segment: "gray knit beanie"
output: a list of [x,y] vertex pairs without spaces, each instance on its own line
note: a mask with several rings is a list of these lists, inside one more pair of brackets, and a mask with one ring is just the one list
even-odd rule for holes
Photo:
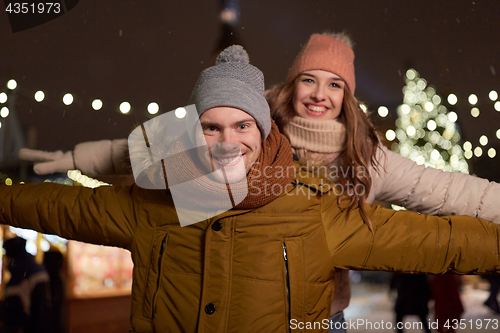
[[216,65],[208,68],[202,71],[195,86],[188,104],[195,104],[197,111],[199,117],[207,110],[211,108],[224,106],[238,108],[250,114],[256,121],[261,131],[263,142],[267,137],[271,128],[270,108],[264,96],[264,77],[262,72],[254,66],[249,64],[249,58],[247,52],[239,45],[232,45],[221,52],[216,61]]

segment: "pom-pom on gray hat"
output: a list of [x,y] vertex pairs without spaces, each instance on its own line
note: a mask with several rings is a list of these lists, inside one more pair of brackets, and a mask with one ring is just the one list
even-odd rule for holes
[[189,104],[195,104],[199,117],[207,110],[216,107],[232,107],[240,109],[251,115],[256,121],[261,131],[263,142],[267,137],[271,128],[270,111],[269,106],[264,96],[264,77],[262,72],[254,66],[249,64],[249,58],[247,53],[241,45],[232,45],[221,52],[216,61],[216,65],[203,70],[198,79],[189,101]]

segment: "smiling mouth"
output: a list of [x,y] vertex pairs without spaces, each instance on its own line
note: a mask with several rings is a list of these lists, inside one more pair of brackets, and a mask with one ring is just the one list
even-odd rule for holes
[[324,113],[328,110],[327,108],[322,106],[306,105],[306,108],[310,111],[316,113]]
[[220,165],[225,166],[231,166],[237,164],[239,161],[243,156],[243,154],[241,154],[231,157],[220,157],[214,156],[214,158]]

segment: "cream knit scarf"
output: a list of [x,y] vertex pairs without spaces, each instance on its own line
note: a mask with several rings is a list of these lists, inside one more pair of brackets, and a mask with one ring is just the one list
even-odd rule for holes
[[288,138],[295,153],[299,160],[300,164],[312,166],[326,165],[330,166],[334,161],[343,147],[346,139],[346,131],[344,125],[337,120],[312,120],[303,118],[296,116],[284,128],[284,133]]

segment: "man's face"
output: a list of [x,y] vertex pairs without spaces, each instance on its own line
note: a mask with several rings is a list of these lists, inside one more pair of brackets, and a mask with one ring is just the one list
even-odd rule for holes
[[202,164],[210,171],[214,170],[213,178],[217,181],[223,183],[232,183],[240,181],[245,177],[260,154],[262,149],[262,140],[260,131],[254,118],[247,113],[239,109],[230,107],[215,107],[204,112],[200,118],[200,123],[203,133],[197,135],[197,139],[198,143],[204,142],[200,136],[202,134],[209,148],[208,152],[202,149],[198,149],[198,155]]

